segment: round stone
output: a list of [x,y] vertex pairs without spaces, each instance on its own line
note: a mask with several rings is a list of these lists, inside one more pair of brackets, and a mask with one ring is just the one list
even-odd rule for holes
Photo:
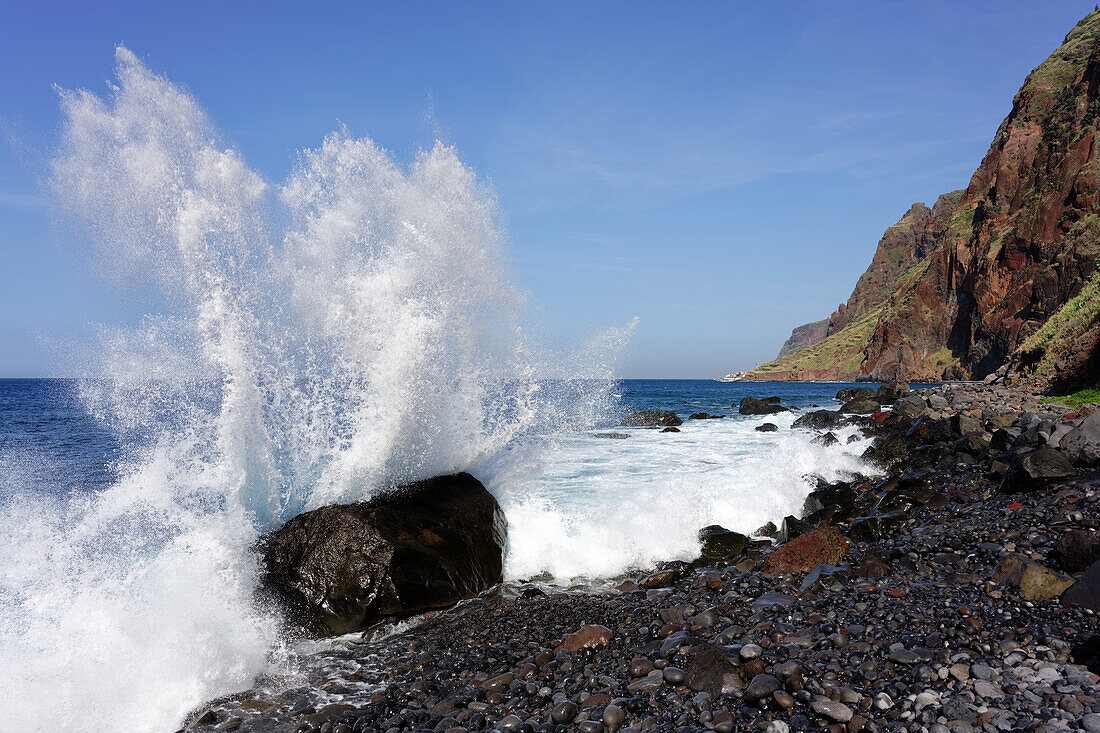
[[747,660],[755,659],[761,656],[763,652],[762,648],[758,645],[750,643],[743,646],[740,651],[740,655],[742,659]]
[[602,718],[603,725],[610,730],[616,730],[622,724],[625,719],[625,714],[622,709],[615,705],[608,705],[605,709]]
[[578,709],[577,705],[570,701],[564,701],[555,706],[551,712],[551,718],[554,723],[566,725],[571,724],[578,714]]

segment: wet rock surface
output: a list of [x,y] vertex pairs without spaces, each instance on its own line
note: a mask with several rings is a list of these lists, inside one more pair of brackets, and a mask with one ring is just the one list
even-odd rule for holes
[[[311,652],[301,671],[196,710],[191,729],[335,733],[416,731],[694,731],[995,733],[999,731],[1100,731],[1100,639],[1094,613],[1100,600],[1100,567],[1091,553],[1099,521],[1100,480],[1083,459],[1068,456],[1074,471],[1015,494],[1001,491],[1015,458],[1056,444],[1088,417],[1006,388],[970,386],[912,392],[904,409],[879,420],[858,418],[880,446],[898,440],[905,450],[871,450],[884,475],[816,488],[801,517],[788,517],[786,545],[752,540],[729,558],[670,564],[623,579],[616,590],[568,591],[532,585],[506,586],[419,620],[420,625],[380,639],[375,632],[343,636]],[[1008,431],[1001,446],[963,452],[954,448],[961,436]],[[700,544],[727,531],[706,527]],[[812,547],[830,560],[813,565]]]
[[682,425],[683,421],[674,413],[669,411],[650,410],[646,410],[630,414],[622,420],[620,427],[674,427]]
[[404,485],[362,504],[328,506],[299,515],[276,531],[262,537],[256,547],[264,567],[264,592],[284,607],[290,620],[313,634],[339,634],[360,629],[387,616],[405,616],[449,605],[482,592],[501,581],[507,528],[503,512],[493,495],[473,476],[463,473]]

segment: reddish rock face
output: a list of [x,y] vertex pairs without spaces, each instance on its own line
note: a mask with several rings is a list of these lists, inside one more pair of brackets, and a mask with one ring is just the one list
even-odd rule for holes
[[795,572],[808,572],[821,563],[836,564],[850,553],[847,539],[831,526],[822,526],[794,539],[775,550],[765,560],[763,572],[767,575]]
[[832,343],[840,348],[819,348],[797,363],[772,363],[751,376],[772,379],[809,379],[938,380],[944,378],[981,378],[1009,362],[1014,375],[1052,383],[1088,382],[1100,357],[1100,323],[1085,322],[1070,334],[1068,347],[1056,353],[1056,374],[1029,370],[1044,353],[1023,353],[1024,342],[1084,288],[1096,272],[1100,250],[1100,160],[1094,144],[1100,121],[1100,13],[1088,14],[1066,37],[1064,43],[1025,80],[982,163],[963,192],[944,195],[932,209],[917,204],[883,236],[870,267],[860,279],[847,303],[832,314],[824,347]]
[[[941,377],[950,365],[959,376],[980,378],[1000,367],[1019,346],[1078,291],[1095,270],[1100,248],[1100,233],[1087,218],[1097,209],[1097,165],[1093,143],[1100,104],[1100,13],[1092,13],[1070,32],[1062,46],[1029,75],[953,215],[942,240],[927,260],[927,271],[912,284],[900,283],[867,348],[863,374],[880,379],[902,373],[909,379]],[[944,365],[944,349],[949,350],[954,364]]]

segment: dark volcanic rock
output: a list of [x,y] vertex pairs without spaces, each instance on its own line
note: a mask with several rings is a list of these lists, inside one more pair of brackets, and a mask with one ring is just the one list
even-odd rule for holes
[[711,415],[705,412],[691,414],[688,419],[694,420],[720,419],[725,418],[725,415]]
[[762,424],[755,427],[754,429],[759,432],[775,432],[778,430],[778,426],[773,423],[767,422]]
[[697,647],[693,658],[686,670],[686,683],[689,688],[697,692],[707,692],[713,697],[731,694],[744,688],[744,683],[740,673],[737,658],[724,649],[709,642],[704,642]]
[[1090,566],[1082,576],[1061,595],[1061,603],[1068,605],[1076,605],[1096,611],[1100,611],[1100,561]]
[[763,400],[751,397],[745,397],[740,402],[738,406],[738,413],[744,415],[767,415],[787,411],[787,408],[783,407],[768,400]]
[[865,398],[874,399],[877,395],[877,390],[865,387],[858,387],[856,388],[848,388],[840,390],[836,395],[836,399],[842,403],[851,401],[860,398]]
[[879,411],[881,407],[877,400],[871,397],[856,397],[844,403],[840,410],[841,413],[850,414],[869,415]]
[[1049,448],[1041,448],[1035,451],[1015,457],[1011,464],[1002,484],[1002,490],[1011,493],[1031,491],[1058,480],[1074,475],[1073,466],[1063,453]]
[[1100,462],[1100,410],[1097,410],[1085,419],[1080,426],[1072,430],[1061,439],[1060,448],[1076,463],[1083,465],[1094,465]]
[[830,429],[840,426],[843,421],[843,415],[838,411],[820,410],[816,410],[803,415],[796,419],[792,426],[794,428],[802,428],[820,430]]
[[885,384],[879,387],[874,398],[882,404],[894,404],[898,400],[907,396],[910,391],[908,384],[901,382],[899,383]]
[[704,559],[712,562],[729,560],[743,553],[748,543],[748,539],[745,535],[731,531],[717,525],[711,525],[700,530],[699,537],[702,542],[701,555]]
[[620,427],[659,427],[678,426],[684,422],[673,413],[668,411],[647,410],[633,413],[624,418]]
[[264,568],[264,588],[285,604],[291,617],[311,632],[339,634],[359,629],[385,616],[407,615],[450,605],[476,595],[500,581],[507,528],[504,514],[493,496],[473,476],[463,473],[409,484],[364,503],[324,507],[295,517],[280,529],[262,537],[257,546]]
[[1084,530],[1072,530],[1061,537],[1054,548],[1054,556],[1065,570],[1073,572],[1085,569],[1100,559],[1100,535]]

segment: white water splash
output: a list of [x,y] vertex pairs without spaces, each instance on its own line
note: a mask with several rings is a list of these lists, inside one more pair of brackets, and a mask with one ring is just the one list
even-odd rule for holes
[[85,91],[61,93],[66,125],[52,180],[59,200],[99,248],[101,268],[124,280],[158,285],[172,314],[149,318],[140,329],[105,331],[105,377],[84,385],[85,402],[130,445],[118,484],[94,496],[6,502],[0,515],[0,542],[8,559],[0,573],[0,716],[12,729],[166,730],[206,699],[249,686],[255,674],[279,660],[280,620],[253,602],[256,567],[250,548],[258,533],[310,507],[363,499],[382,486],[470,469],[486,481],[512,473],[523,455],[518,438],[550,430],[598,410],[605,381],[593,382],[582,400],[565,398],[540,379],[570,367],[570,376],[607,376],[607,366],[542,358],[519,324],[524,298],[511,286],[495,200],[449,147],[437,144],[404,168],[371,141],[333,132],[317,150],[306,151],[286,184],[273,190],[217,133],[195,101],[119,48],[117,84],[106,99]]

